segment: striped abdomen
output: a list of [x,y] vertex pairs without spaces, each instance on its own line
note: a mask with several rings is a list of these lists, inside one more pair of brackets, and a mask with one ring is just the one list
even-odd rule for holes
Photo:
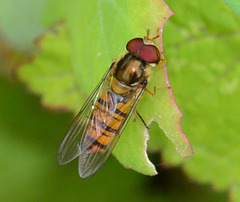
[[126,101],[123,96],[117,94],[113,91],[109,90],[105,92],[97,102],[90,118],[91,120],[88,126],[87,130],[86,143],[88,146],[88,151],[93,152],[101,152],[105,150],[110,143],[113,137],[118,134],[118,131],[121,127],[128,113],[130,107],[129,103],[132,103]]

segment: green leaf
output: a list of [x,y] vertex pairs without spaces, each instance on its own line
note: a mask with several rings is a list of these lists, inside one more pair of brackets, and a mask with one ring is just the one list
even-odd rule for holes
[[[239,58],[240,36],[239,32],[240,22],[239,17],[233,12],[221,1],[204,1],[204,9],[201,1],[183,1],[170,5],[176,14],[168,22],[165,28],[163,39],[165,43],[165,56],[168,62],[168,66],[170,78],[176,100],[185,115],[181,122],[184,130],[188,135],[194,147],[195,155],[189,160],[184,162],[184,169],[193,179],[203,183],[211,183],[216,189],[228,189],[231,193],[231,198],[238,201],[240,193],[239,160],[240,156],[239,149],[240,135],[239,137],[240,93],[239,81],[240,73],[240,63]],[[171,162],[183,163],[174,153],[171,147],[165,145],[163,152],[163,158]]]
[[240,2],[237,0],[223,0],[227,5],[239,15],[240,15]]
[[[68,4],[69,8],[65,26],[58,27],[52,32],[43,37],[40,43],[41,48],[32,63],[25,65],[19,69],[19,76],[21,80],[28,84],[28,88],[42,96],[43,104],[53,108],[68,108],[73,111],[77,112],[87,97],[95,87],[104,73],[111,64],[111,60],[122,54],[126,44],[130,39],[146,35],[146,29],[150,29],[153,36],[159,27],[161,31],[166,20],[171,14],[171,12],[165,3],[157,0],[127,1],[101,1],[97,0],[89,2],[81,2],[73,0]],[[149,84],[149,89],[153,91],[154,86],[161,87],[154,98],[149,95],[144,95],[137,108],[146,122],[150,124],[153,120],[157,121],[160,127],[174,144],[178,152],[184,157],[191,155],[192,151],[190,144],[183,133],[180,126],[180,119],[182,115],[176,106],[171,91],[167,87],[169,85],[165,66],[158,66],[153,71],[153,75]],[[114,150],[113,154],[125,167],[133,169],[144,174],[151,175],[157,174],[155,168],[148,158],[146,151],[147,147],[148,134],[144,127],[143,123],[138,119],[136,124],[130,120],[128,125]],[[157,43],[158,47],[162,50],[161,39]]]

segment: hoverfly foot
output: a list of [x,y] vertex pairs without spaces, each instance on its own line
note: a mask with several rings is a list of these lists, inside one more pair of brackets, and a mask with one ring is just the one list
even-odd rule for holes
[[154,92],[149,91],[147,88],[145,88],[145,92],[152,96],[153,98],[156,94],[156,86],[154,86]]

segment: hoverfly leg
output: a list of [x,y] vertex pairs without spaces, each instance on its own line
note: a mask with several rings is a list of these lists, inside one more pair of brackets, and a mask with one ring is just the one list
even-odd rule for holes
[[149,94],[153,97],[156,95],[156,90],[157,88],[168,89],[172,89],[172,87],[170,86],[162,87],[158,87],[154,86],[154,92],[152,92],[147,89],[145,89],[145,92]]
[[138,115],[141,120],[146,128],[149,130],[150,129],[147,125],[146,123],[136,109],[136,107],[134,107],[133,112],[133,121],[136,122],[136,115]]
[[164,60],[161,59],[159,63],[157,64],[159,65],[153,66],[152,67],[153,69],[160,66],[160,67],[166,64],[167,62],[168,61]]
[[154,92],[149,91],[147,88],[145,88],[145,92],[152,96],[153,98],[156,94],[156,86],[154,86]]
[[147,32],[147,39],[151,41],[153,41],[155,39],[159,37],[159,29],[158,29],[156,34],[151,38],[150,37],[150,29],[148,29]]
[[162,66],[166,64],[168,62],[165,60],[160,60],[160,61],[157,66]]
[[145,126],[148,130],[150,129],[147,125],[146,123],[136,109],[136,112],[139,117]]
[[[160,87],[156,87],[155,85],[155,88],[168,89],[170,90],[171,89],[173,88],[170,86]],[[155,91],[156,91],[156,90],[155,89]]]

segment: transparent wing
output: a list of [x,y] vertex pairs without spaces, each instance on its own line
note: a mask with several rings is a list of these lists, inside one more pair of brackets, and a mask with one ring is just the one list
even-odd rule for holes
[[[112,108],[107,109],[105,114],[98,112],[100,113],[94,116],[103,118],[107,128],[110,123],[111,129],[118,128],[116,131],[109,132],[107,137],[107,135],[102,135],[103,131],[105,133],[109,128],[99,132],[93,138],[89,138],[89,134],[86,133],[82,139],[80,147],[81,147],[81,153],[79,156],[79,173],[82,178],[85,178],[90,176],[97,172],[102,166],[104,164],[111,153],[124,129],[133,111],[142,95],[144,91],[145,87],[142,87],[137,90],[127,101],[124,100],[120,103],[127,103],[121,105],[121,107],[116,104],[116,99],[111,99],[107,100],[114,103],[108,103]],[[117,115],[116,110],[124,111],[124,109],[127,110],[126,116],[124,117],[120,114]],[[100,124],[94,119],[92,118],[91,127],[95,127]],[[108,120],[108,117],[114,114],[110,114],[114,107],[115,107],[114,115],[114,119]],[[111,97],[114,98],[113,91]],[[127,108],[124,106],[128,105]],[[114,121],[119,120],[121,121]]]
[[59,164],[65,164],[71,161],[80,155],[80,142],[82,134],[83,134],[87,127],[90,120],[90,117],[93,110],[93,107],[103,92],[107,90],[109,86],[110,80],[112,76],[112,68],[114,64],[114,62],[109,69],[107,71],[100,82],[92,93],[86,101],[80,111],[75,118],[70,127],[58,150],[58,157],[57,157]]

